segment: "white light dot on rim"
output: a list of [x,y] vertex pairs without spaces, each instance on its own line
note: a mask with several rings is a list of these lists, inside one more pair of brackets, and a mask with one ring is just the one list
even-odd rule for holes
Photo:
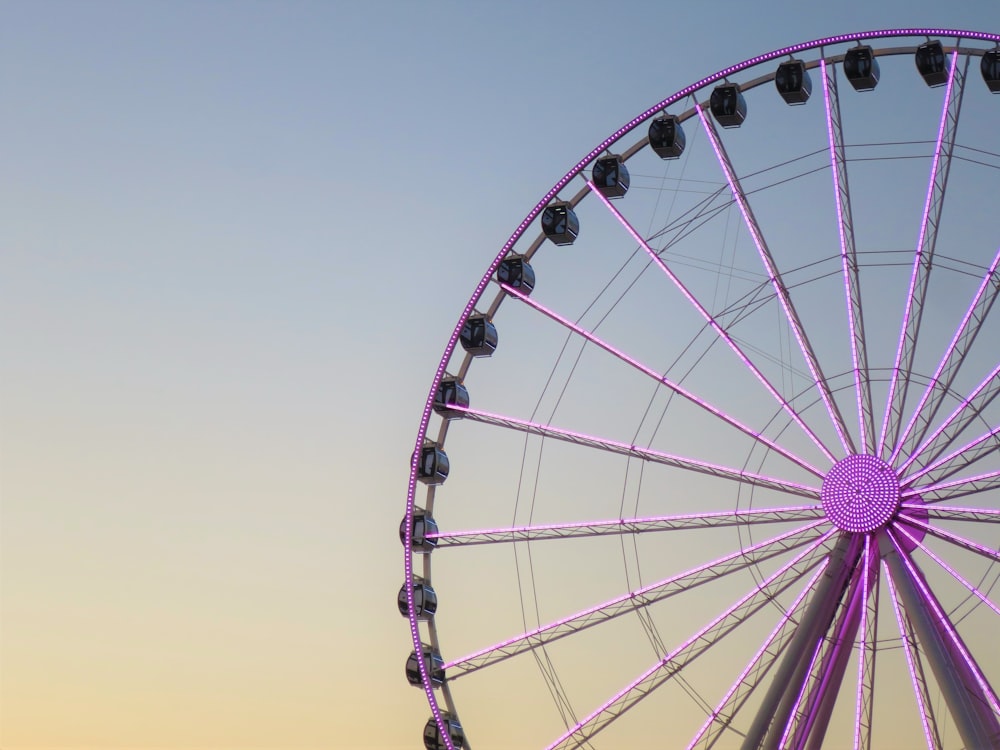
[[836,463],[825,476],[821,489],[821,502],[827,516],[834,525],[845,531],[859,533],[871,532],[884,526],[892,519],[900,504],[900,485],[898,477],[890,465],[873,455],[851,455]]

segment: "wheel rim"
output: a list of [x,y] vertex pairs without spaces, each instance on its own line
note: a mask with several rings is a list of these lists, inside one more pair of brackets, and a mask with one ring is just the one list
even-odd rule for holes
[[[583,351],[600,351],[657,386],[668,425],[683,425],[686,413],[673,406],[673,399],[693,404],[697,414],[725,426],[721,434],[739,443],[743,460],[713,461],[702,457],[716,449],[682,453],[657,447],[663,434],[650,424],[656,412],[648,405],[638,422],[592,435],[558,425],[567,410],[546,385],[532,413],[457,407],[465,422],[479,429],[506,428],[523,436],[526,456],[531,439],[580,449],[625,462],[617,527],[601,526],[585,514],[561,524],[515,523],[480,534],[481,540],[513,539],[516,570],[532,580],[518,596],[530,601],[539,597],[531,545],[548,536],[620,537],[629,602],[615,604],[627,618],[639,620],[660,660],[590,708],[576,708],[559,693],[565,689],[547,651],[555,641],[574,641],[576,620],[542,615],[536,604],[533,624],[525,611],[521,635],[447,664],[448,680],[435,690],[424,659],[415,663],[444,747],[452,747],[441,710],[463,717],[450,688],[454,675],[483,670],[476,660],[495,663],[508,651],[534,655],[566,729],[558,736],[539,740],[553,747],[581,746],[641,703],[635,698],[671,681],[684,681],[683,668],[712,649],[689,656],[694,643],[769,610],[780,612],[769,633],[759,636],[751,659],[732,666],[719,700],[713,696],[688,746],[818,746],[826,731],[844,731],[836,715],[851,703],[850,735],[855,747],[870,747],[875,729],[876,664],[900,655],[906,671],[910,701],[920,719],[922,742],[934,748],[953,740],[995,741],[999,706],[988,676],[997,667],[967,647],[968,620],[995,624],[1000,611],[978,585],[996,580],[995,510],[997,413],[988,409],[999,380],[997,360],[983,356],[995,288],[997,235],[985,252],[980,234],[972,234],[979,246],[965,255],[936,251],[951,167],[959,160],[973,161],[971,147],[956,140],[966,89],[985,99],[973,62],[1000,40],[999,35],[940,29],[901,29],[837,36],[778,50],[725,69],[677,92],[627,123],[587,155],[551,189],[521,223],[481,279],[454,330],[436,372],[420,424],[412,465],[404,525],[404,581],[431,580],[431,561],[441,555],[412,555],[411,546],[421,450],[435,427],[434,441],[444,446],[450,426],[434,414],[434,397],[448,369],[461,380],[469,373],[472,357],[455,353],[463,324],[477,308],[491,319],[504,300],[564,329]],[[871,324],[872,312],[883,313],[882,306],[868,289],[877,284],[886,264],[857,250],[854,235],[863,223],[852,215],[866,203],[847,184],[857,180],[865,146],[847,142],[842,132],[857,121],[841,122],[841,104],[854,95],[837,69],[851,45],[898,38],[904,46],[874,49],[876,60],[913,57],[924,36],[942,40],[948,63],[945,84],[937,95],[935,137],[926,159],[915,246],[909,250],[903,290],[883,327]],[[582,323],[556,310],[590,308],[570,295],[550,307],[510,287],[502,288],[487,307],[483,298],[501,263],[512,251],[531,259],[546,241],[543,235],[527,239],[544,207],[561,198],[607,221],[658,275],[658,280],[685,305],[690,335],[667,367],[647,365],[614,337]],[[775,93],[754,90],[772,82],[776,63],[799,54],[817,79],[810,108],[822,108],[825,143],[825,208],[834,210],[834,254],[812,257],[813,272],[792,266],[770,212],[757,219],[757,195],[776,189],[782,183],[760,181],[759,176],[699,104],[705,104],[714,84],[738,79],[751,105]],[[660,233],[638,230],[629,205],[633,194],[614,202],[585,182],[589,166],[606,153],[620,153],[629,167],[648,149],[637,128],[666,110],[678,116],[701,137],[701,150],[715,159],[718,203],[697,209],[706,226],[729,212],[745,237],[733,242],[731,265],[721,268],[730,283],[741,268],[736,257],[756,257],[759,280],[750,277],[720,304],[697,273],[682,273],[684,232],[704,231],[687,220],[660,225]],[[736,528],[739,540],[731,553],[702,561],[651,584],[632,580],[640,574],[639,535],[655,529],[685,525]],[[676,644],[665,644],[657,623],[644,621],[667,580],[679,597],[728,576],[738,561],[751,561],[741,569],[755,579],[746,596],[728,600]],[[640,517],[638,505],[656,493],[647,487],[632,490],[637,463],[690,473],[736,487],[726,497],[735,508]],[[714,359],[740,368],[761,399],[770,399],[770,412],[718,405],[721,399],[698,395],[706,389],[700,381],[720,368],[702,363]],[[858,470],[876,465],[892,471],[899,493],[884,501],[876,521],[850,521],[865,515],[839,515],[821,502],[821,487],[833,487],[843,503],[879,503],[854,487],[853,481],[870,482],[874,474]],[[822,316],[810,309],[809,291],[823,289],[828,267],[836,266],[842,291],[829,316],[840,315],[836,335],[827,336]],[[441,649],[437,620],[419,618],[412,584],[402,589],[415,649]],[[976,281],[950,317],[931,307],[932,280],[944,274],[946,289],[965,271]],[[747,678],[780,643],[789,656],[768,661],[772,689],[764,679],[738,707]],[[779,313],[783,333],[769,350],[746,327],[765,328],[762,318],[768,310]],[[952,331],[943,344],[921,344],[921,335],[939,319]],[[975,581],[959,570],[948,554],[983,559]],[[537,485],[543,469],[522,460],[520,477]],[[873,328],[894,329],[891,358]],[[826,589],[838,592],[828,611],[817,603]],[[883,137],[879,161],[899,160]],[[431,485],[424,496],[423,507],[433,512],[436,489]],[[557,464],[544,475],[572,473],[572,465]],[[441,543],[459,546],[460,538],[442,530]],[[624,496],[635,493],[634,514],[625,513]],[[833,356],[835,336],[850,355]],[[846,677],[851,660],[856,664],[854,687]],[[999,161],[993,153],[980,160],[995,169]],[[697,359],[686,352],[697,344],[704,350]],[[775,496],[806,502],[774,504]],[[782,675],[799,690],[782,689]],[[767,364],[777,351],[781,362],[775,367]],[[943,695],[947,710],[931,705]],[[527,515],[534,522],[536,494]],[[766,540],[767,523],[779,524]],[[484,741],[470,724],[472,740]],[[635,606],[636,594],[651,600]],[[951,501],[968,496],[963,508]],[[735,740],[734,729],[751,738]],[[963,370],[978,374],[969,382]],[[545,254],[566,249],[545,247]]]

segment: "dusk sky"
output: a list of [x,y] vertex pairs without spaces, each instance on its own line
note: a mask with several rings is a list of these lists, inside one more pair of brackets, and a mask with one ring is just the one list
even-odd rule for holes
[[[402,666],[413,644],[394,601],[404,574],[397,529],[405,507],[410,455],[427,391],[452,328],[481,275],[519,222],[558,178],[618,126],[689,83],[756,54],[836,33],[923,25],[1000,32],[997,1],[876,0],[867,4],[780,2],[406,2],[5,0],[0,5],[0,739],[4,748],[415,748],[429,711],[421,692],[407,685]],[[481,699],[497,706],[518,687],[513,674]],[[468,478],[463,502],[473,504],[477,484]]]

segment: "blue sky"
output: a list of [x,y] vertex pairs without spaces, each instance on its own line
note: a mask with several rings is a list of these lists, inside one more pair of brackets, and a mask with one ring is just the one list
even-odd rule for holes
[[2,409],[3,747],[413,747],[428,708],[402,677],[409,633],[393,602],[403,571],[395,530],[404,508],[408,461],[426,391],[451,328],[480,275],[518,222],[557,178],[620,124],[682,86],[756,53],[839,32],[926,24],[993,31],[1000,29],[1000,9],[990,0],[951,4],[894,0],[844,8],[769,1],[692,4],[565,2],[5,2],[0,10],[0,218],[0,405]]

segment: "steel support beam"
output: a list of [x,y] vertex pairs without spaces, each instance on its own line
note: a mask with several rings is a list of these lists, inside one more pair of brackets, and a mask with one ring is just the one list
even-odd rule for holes
[[892,577],[906,613],[927,658],[965,746],[969,748],[1000,748],[1000,723],[979,683],[979,679],[960,651],[964,649],[955,630],[935,613],[941,607],[933,598],[920,572],[895,540],[886,533],[880,537],[880,550]]
[[859,537],[842,533],[831,553],[822,579],[800,620],[798,631],[789,646],[741,746],[741,750],[758,750],[762,748],[777,748],[796,703],[818,641],[829,628],[857,562],[860,550]]

